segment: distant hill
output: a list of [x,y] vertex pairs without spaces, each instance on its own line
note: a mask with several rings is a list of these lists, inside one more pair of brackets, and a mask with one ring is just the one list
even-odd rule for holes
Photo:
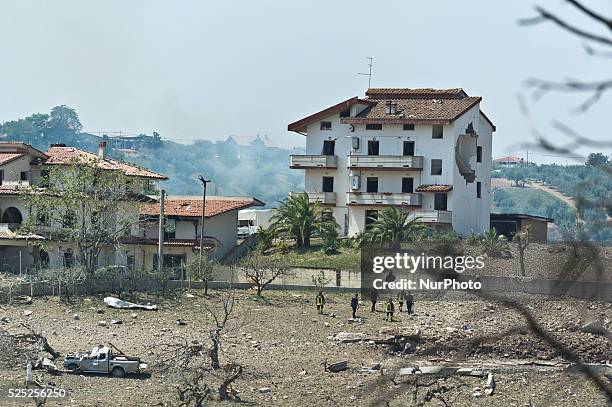
[[256,197],[272,207],[287,196],[289,192],[303,190],[303,172],[289,169],[289,154],[301,152],[272,147],[267,136],[243,137],[233,136],[222,142],[198,140],[190,144],[182,144],[162,139],[159,134],[147,135],[143,134],[133,137],[110,137],[81,132],[82,126],[75,110],[65,106],[57,106],[48,114],[34,114],[25,118],[7,121],[0,127],[0,140],[25,142],[45,152],[53,143],[62,143],[95,152],[100,141],[107,141],[108,156],[155,170],[171,178],[159,185],[172,195],[200,195],[203,191],[197,177],[201,175],[213,181],[207,193],[221,195],[243,195]]

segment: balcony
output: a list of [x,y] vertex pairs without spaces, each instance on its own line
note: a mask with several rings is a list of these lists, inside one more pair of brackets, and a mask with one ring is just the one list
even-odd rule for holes
[[348,158],[348,168],[357,169],[374,169],[393,170],[397,169],[422,170],[423,166],[423,156],[384,155],[350,155]]
[[290,155],[290,168],[295,169],[320,168],[337,168],[337,156],[333,155]]
[[[318,202],[324,205],[336,205],[336,192],[308,192],[309,202],[312,203]],[[304,192],[290,192],[290,195],[297,195]]]
[[418,222],[425,223],[437,223],[452,224],[452,212],[443,210],[417,210],[412,212],[413,218],[418,218]]
[[422,203],[422,195],[418,193],[381,193],[359,192],[348,192],[348,205],[389,205],[420,206]]

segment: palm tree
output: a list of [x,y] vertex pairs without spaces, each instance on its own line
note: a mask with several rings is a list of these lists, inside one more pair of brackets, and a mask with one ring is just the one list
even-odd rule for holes
[[295,240],[297,247],[309,247],[312,236],[316,233],[322,235],[326,235],[335,232],[339,226],[329,212],[324,210],[319,202],[310,203],[308,194],[305,192],[298,194],[293,194],[283,201],[272,218],[272,229],[282,235],[289,236]]
[[364,234],[364,243],[376,243],[383,244],[387,243],[389,247],[397,249],[402,241],[407,241],[415,239],[419,233],[424,229],[424,226],[418,223],[418,218],[410,219],[410,213],[406,210],[395,207],[388,207],[379,212],[377,218],[371,220],[372,222]]

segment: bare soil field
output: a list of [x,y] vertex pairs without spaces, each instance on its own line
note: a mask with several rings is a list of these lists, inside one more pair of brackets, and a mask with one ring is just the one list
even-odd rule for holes
[[[530,332],[523,317],[517,311],[465,294],[452,294],[440,299],[415,298],[415,315],[410,319],[404,311],[394,322],[385,322],[381,303],[376,313],[371,313],[366,299],[358,312],[359,322],[350,321],[350,293],[327,293],[325,315],[318,315],[314,305],[314,292],[264,291],[265,301],[257,300],[251,291],[238,291],[236,304],[227,329],[222,336],[222,363],[230,360],[243,366],[245,372],[233,385],[243,404],[262,406],[411,406],[606,406],[606,398],[584,375],[570,371],[557,351]],[[195,290],[193,297],[181,295],[165,300],[144,296],[136,299],[158,303],[159,311],[120,310],[104,307],[102,295],[75,299],[72,304],[60,302],[55,298],[36,298],[31,305],[0,306],[0,329],[18,333],[20,321],[42,331],[52,346],[63,354],[110,342],[129,354],[139,356],[154,367],[157,345],[163,342],[199,340],[208,343],[211,318],[204,305],[220,292],[212,292],[210,298]],[[34,377],[42,383],[52,382],[69,393],[64,399],[48,399],[47,405],[94,406],[174,406],[179,404],[173,376],[153,371],[149,376],[120,378],[65,373],[54,375],[36,369]],[[547,331],[587,363],[604,364],[612,359],[612,341],[604,336],[583,332],[581,327],[589,321],[598,320],[609,329],[612,318],[612,304],[515,294],[514,298],[532,312]],[[483,394],[487,377],[454,375],[443,377],[425,374],[399,375],[400,369],[440,365],[455,366],[492,371],[496,386],[492,395]],[[8,399],[8,388],[22,387],[25,374],[22,360],[19,365],[0,366],[0,406],[33,405],[31,401]],[[390,332],[407,332],[414,341],[403,348],[388,339]],[[323,365],[348,360],[348,369],[337,373],[325,371]],[[366,338],[348,343],[337,340],[341,332]],[[98,326],[99,320],[123,320],[121,325]],[[211,400],[210,405],[227,405],[231,403]],[[381,369],[362,369],[379,362]],[[602,375],[601,379],[610,387],[610,379]],[[185,321],[185,325],[176,325],[178,317]]]

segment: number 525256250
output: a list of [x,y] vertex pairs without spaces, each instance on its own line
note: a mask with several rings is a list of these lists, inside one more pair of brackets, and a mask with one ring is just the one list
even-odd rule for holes
[[66,390],[59,388],[12,388],[8,390],[8,398],[33,398],[37,397],[58,398],[66,396]]

